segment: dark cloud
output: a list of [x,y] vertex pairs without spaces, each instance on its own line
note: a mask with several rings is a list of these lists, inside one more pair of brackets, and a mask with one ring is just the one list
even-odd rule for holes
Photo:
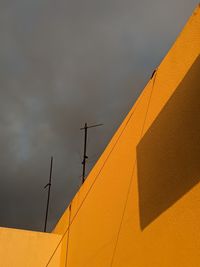
[[194,0],[150,0],[142,0],[138,1],[128,0],[88,0],[84,1],[76,0],[60,1],[23,0],[16,1],[0,0],[0,112],[0,146],[1,150],[0,161],[0,226],[16,227],[39,230],[43,229],[46,200],[46,193],[42,188],[47,182],[48,178],[50,155],[54,156],[53,184],[49,224],[49,229],[53,226],[80,185],[82,144],[83,136],[79,129],[85,122],[92,123],[104,123],[103,127],[90,130],[88,152],[90,158],[87,171],[91,168],[125,115],[132,105],[154,69],[159,63],[184,25],[198,1]]

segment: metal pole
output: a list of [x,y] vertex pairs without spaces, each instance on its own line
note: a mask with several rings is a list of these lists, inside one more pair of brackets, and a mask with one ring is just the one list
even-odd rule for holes
[[83,159],[82,164],[83,164],[82,179],[82,184],[84,183],[85,179],[85,175],[86,163],[86,159],[88,158],[86,154],[87,146],[87,131],[88,127],[86,122],[84,128],[84,146]]
[[82,129],[81,127],[80,130],[84,130],[84,146],[83,159],[82,163],[83,167],[82,174],[82,184],[84,183],[85,179],[86,162],[87,158],[88,160],[87,151],[87,130],[90,128],[99,127],[97,126],[101,126],[104,124],[99,124],[88,126],[86,122],[85,125]]
[[49,204],[50,200],[51,184],[52,175],[53,163],[53,157],[51,157],[50,167],[49,182],[44,188],[44,190],[47,186],[48,188],[48,194],[47,201],[46,212],[45,219],[44,232],[46,232],[47,224],[48,216]]
[[71,218],[71,204],[70,202],[69,209],[69,217],[68,230],[67,241],[66,250],[66,254],[65,267],[67,267],[68,263],[68,258],[69,244],[70,232]]

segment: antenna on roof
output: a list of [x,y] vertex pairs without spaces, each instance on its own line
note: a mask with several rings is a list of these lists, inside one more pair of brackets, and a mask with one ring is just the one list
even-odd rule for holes
[[44,232],[46,232],[47,224],[48,216],[49,204],[50,200],[51,184],[52,175],[53,163],[53,158],[51,155],[50,167],[49,182],[49,183],[45,185],[44,189],[46,189],[48,186],[48,194],[47,201],[46,212],[45,219]]
[[85,173],[86,165],[86,161],[88,158],[86,151],[87,151],[87,130],[90,128],[98,127],[103,125],[104,124],[99,124],[88,126],[86,122],[85,125],[85,126],[81,128],[80,129],[80,130],[84,130],[84,144],[83,159],[82,163],[83,167],[82,174],[82,184],[84,183],[85,179]]

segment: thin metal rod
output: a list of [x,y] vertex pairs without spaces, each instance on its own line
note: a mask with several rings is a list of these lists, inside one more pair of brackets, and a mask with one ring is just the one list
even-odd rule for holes
[[[92,128],[104,125],[102,124],[97,124],[95,125],[87,126],[87,128]],[[80,130],[84,130],[85,128],[86,127],[82,127],[81,129],[80,127]]]
[[69,219],[68,228],[67,241],[66,250],[66,254],[65,267],[67,267],[68,263],[69,245],[70,232],[71,218],[71,204],[70,202],[69,209]]
[[87,131],[88,127],[86,122],[85,125],[84,129],[83,127],[84,131],[84,146],[83,159],[82,163],[83,167],[82,174],[82,184],[84,183],[85,179],[85,175],[86,163],[86,159],[88,158],[86,154],[87,146]]
[[88,126],[86,122],[85,125],[85,126],[81,128],[80,129],[80,130],[84,130],[84,144],[83,159],[82,163],[83,167],[82,174],[82,184],[84,183],[85,179],[86,163],[87,158],[88,160],[87,151],[87,137],[88,131],[86,131],[90,128],[99,127],[97,126],[101,126],[104,124],[99,124]]
[[48,217],[49,204],[50,200],[51,186],[52,175],[53,163],[53,157],[51,157],[50,167],[49,182],[44,188],[48,187],[48,194],[47,201],[46,212],[45,219],[44,232],[46,232]]

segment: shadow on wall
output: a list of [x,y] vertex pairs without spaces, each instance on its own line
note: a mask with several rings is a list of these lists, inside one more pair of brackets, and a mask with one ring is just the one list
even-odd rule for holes
[[137,147],[138,181],[140,224],[142,230],[178,200],[200,181],[200,55],[190,69],[172,96],[166,104],[140,142]]

